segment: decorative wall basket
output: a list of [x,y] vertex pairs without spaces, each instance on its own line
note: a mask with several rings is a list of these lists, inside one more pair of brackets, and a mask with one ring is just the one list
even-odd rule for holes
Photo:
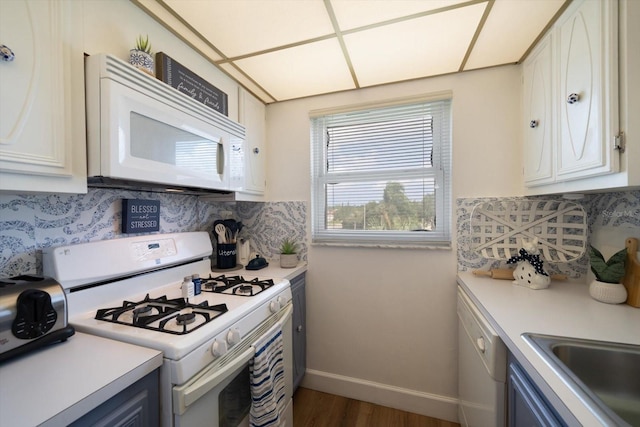
[[587,246],[587,215],[583,208],[576,203],[562,200],[542,200],[518,199],[479,203],[475,206],[471,215],[471,247],[485,258],[490,259],[507,260],[517,255],[523,244],[523,240],[538,239],[541,258],[547,261],[565,263],[581,258],[585,253]]

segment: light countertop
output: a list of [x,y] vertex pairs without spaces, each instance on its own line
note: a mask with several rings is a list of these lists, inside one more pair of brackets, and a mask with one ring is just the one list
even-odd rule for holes
[[56,343],[4,362],[0,366],[0,427],[7,427],[45,425],[67,425],[98,406],[110,398],[161,366],[162,362],[162,352],[77,332],[65,342]]
[[564,282],[553,281],[548,289],[534,290],[516,285],[510,281],[475,276],[470,272],[458,272],[458,282],[469,294],[480,310],[487,318],[511,351],[544,394],[560,400],[566,408],[557,408],[561,416],[567,417],[567,409],[575,419],[583,425],[594,426],[601,424],[592,412],[522,337],[522,333],[535,333],[640,345],[640,309],[624,304],[613,305],[599,302],[591,298],[588,291],[588,284],[568,281]]
[[295,268],[281,268],[280,266],[279,259],[268,259],[268,266],[258,270],[248,270],[244,267],[234,269],[224,270],[218,269],[214,271],[231,275],[242,275],[246,277],[251,276],[257,276],[261,278],[270,278],[272,279],[281,278],[290,280],[307,271],[307,263],[301,260]]

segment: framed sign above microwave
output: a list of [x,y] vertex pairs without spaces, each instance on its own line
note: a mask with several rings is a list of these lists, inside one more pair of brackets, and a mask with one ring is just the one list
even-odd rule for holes
[[227,116],[228,116],[228,98],[227,94],[209,83],[164,53],[158,52],[155,59],[156,75],[158,79],[207,106]]

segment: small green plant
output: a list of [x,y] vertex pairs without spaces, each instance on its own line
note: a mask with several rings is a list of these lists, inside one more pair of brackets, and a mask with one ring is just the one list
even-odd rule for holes
[[151,44],[149,43],[148,34],[144,37],[140,34],[136,40],[136,49],[147,53],[151,53]]
[[280,248],[280,253],[283,254],[293,254],[297,253],[298,247],[298,245],[293,239],[289,238],[284,238],[282,241]]
[[590,267],[595,276],[598,281],[610,283],[620,283],[625,273],[626,248],[616,253],[610,257],[608,261],[605,261],[603,254],[591,245],[589,254],[590,260]]

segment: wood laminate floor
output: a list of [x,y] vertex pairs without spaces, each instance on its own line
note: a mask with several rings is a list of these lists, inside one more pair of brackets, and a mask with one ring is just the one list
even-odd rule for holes
[[459,424],[428,417],[343,397],[299,387],[294,395],[294,427],[449,427],[460,426]]

